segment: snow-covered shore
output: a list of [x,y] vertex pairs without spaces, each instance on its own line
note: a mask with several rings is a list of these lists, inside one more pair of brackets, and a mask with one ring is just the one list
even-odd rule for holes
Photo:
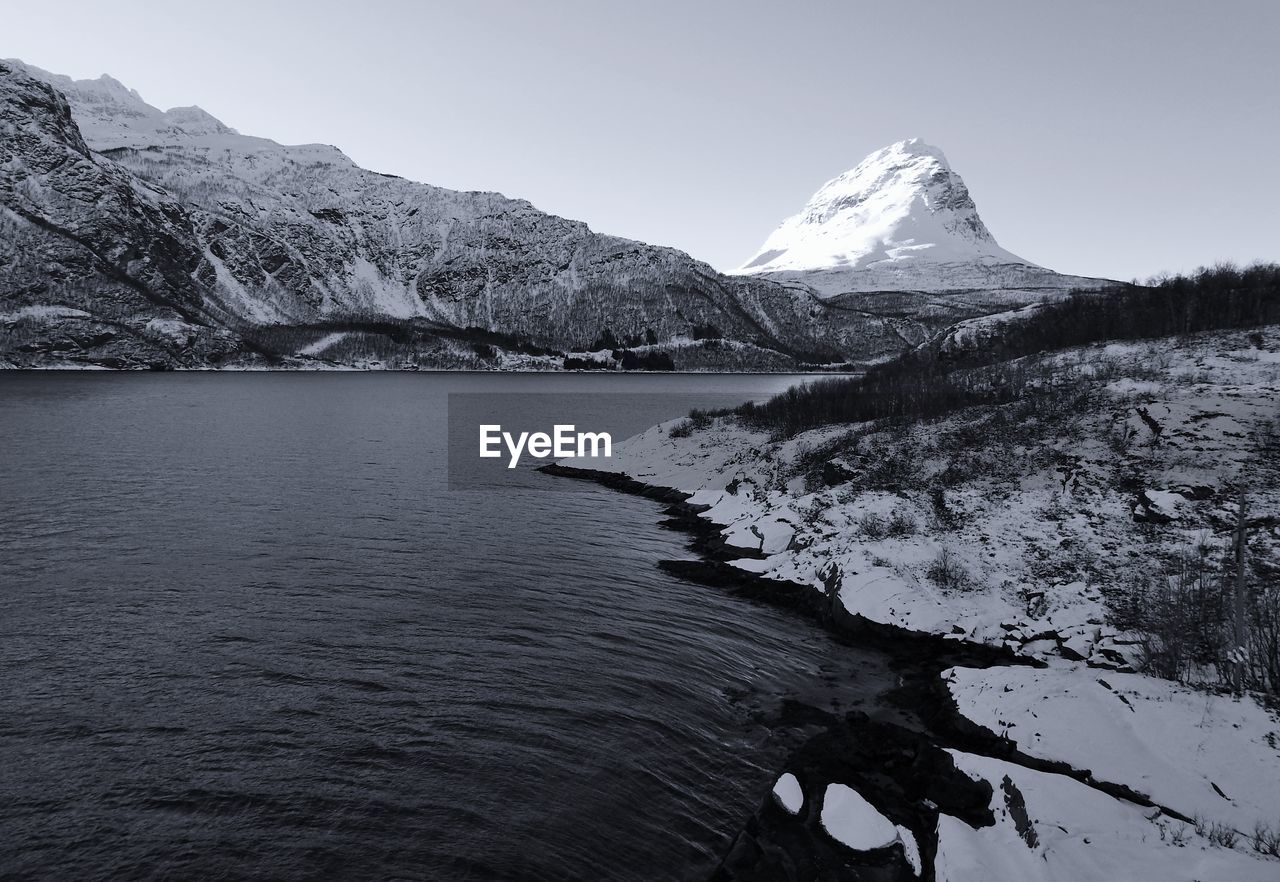
[[[730,565],[761,579],[809,586],[834,615],[1007,651],[1039,664],[950,669],[942,678],[957,713],[1001,746],[1000,752],[949,749],[958,770],[991,786],[993,825],[972,825],[942,813],[923,851],[939,879],[1280,879],[1280,861],[1253,848],[1254,828],[1280,828],[1280,719],[1249,696],[1239,700],[1139,674],[1139,636],[1114,625],[1112,610],[1136,577],[1194,548],[1218,545],[1233,508],[1228,490],[1246,472],[1251,487],[1255,553],[1274,556],[1280,546],[1280,463],[1258,454],[1259,437],[1280,412],[1280,327],[1253,334],[1223,333],[1189,340],[1089,347],[1048,358],[1056,372],[1089,391],[1064,412],[1035,414],[1012,426],[993,422],[991,413],[971,412],[912,426],[838,425],[779,440],[728,417],[697,425],[677,419],[619,444],[604,469],[681,493],[742,557]],[[805,794],[843,782],[797,781]],[[790,779],[779,784],[795,800]]]

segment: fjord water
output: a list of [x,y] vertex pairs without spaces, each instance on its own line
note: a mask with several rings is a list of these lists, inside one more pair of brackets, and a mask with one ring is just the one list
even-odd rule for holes
[[[768,721],[781,698],[821,682],[838,683],[842,695],[885,674],[878,659],[834,644],[807,621],[663,574],[660,559],[689,556],[683,535],[658,528],[660,506],[585,483],[537,475],[565,493],[530,487],[448,490],[444,460],[448,392],[606,392],[633,418],[653,422],[679,415],[693,394],[713,403],[786,386],[787,378],[288,374],[225,375],[5,374],[0,389],[0,874],[49,878],[178,878],[651,879],[703,877],[770,784],[784,752]],[[627,392],[681,393],[665,411],[658,395],[629,398]]]

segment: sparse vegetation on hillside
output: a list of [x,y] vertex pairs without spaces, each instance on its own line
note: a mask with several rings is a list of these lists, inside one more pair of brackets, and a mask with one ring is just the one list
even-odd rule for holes
[[[1080,293],[1000,325],[997,337],[968,337],[968,350],[934,344],[851,380],[831,379],[791,390],[767,402],[685,420],[669,432],[678,438],[719,424],[722,431],[772,434],[758,458],[759,485],[792,496],[800,522],[827,525],[807,532],[808,553],[821,556],[823,542],[858,566],[896,567],[905,579],[952,597],[972,598],[996,587],[1020,599],[1035,624],[1008,624],[1024,643],[1051,636],[1067,658],[1147,673],[1199,687],[1280,696],[1280,565],[1275,487],[1280,461],[1277,332],[1280,321],[1280,265],[1258,265],[1242,271],[1226,266],[1104,293]],[[1095,604],[1098,612],[1064,628],[1063,610]],[[919,528],[891,530],[890,513],[916,512]],[[1250,498],[1248,516],[1237,523],[1241,492]],[[1245,533],[1243,558],[1236,558],[1239,530]]]
[[376,361],[394,365],[407,364],[477,368],[495,363],[503,352],[534,356],[557,356],[561,354],[511,335],[476,327],[460,329],[414,319],[396,320],[370,315],[305,324],[241,326],[236,329],[249,348],[275,360],[291,358],[328,335],[345,334],[344,339],[313,355],[326,361],[354,363]]
[[[1224,686],[1233,683],[1236,662],[1243,661],[1239,684],[1240,688],[1274,696],[1280,695],[1280,586],[1273,566],[1265,554],[1247,554],[1242,583],[1233,545],[1216,545],[1205,536],[1166,568],[1136,575],[1127,590],[1111,592],[1111,624],[1140,634],[1143,670],[1154,675],[1192,685]],[[1236,638],[1233,611],[1237,587],[1242,589],[1244,633]]]
[[792,389],[762,404],[748,403],[734,411],[752,425],[769,428],[788,436],[817,426],[891,418],[932,418],[971,406],[1009,403],[1056,380],[1018,363],[1020,357],[1109,340],[1132,340],[1188,334],[1211,330],[1246,328],[1280,322],[1280,264],[1257,264],[1244,269],[1222,264],[1193,275],[1162,279],[1150,286],[1129,286],[1101,291],[1081,291],[1029,313],[1025,320],[1009,324],[997,346],[943,352],[939,347],[922,347],[853,379],[832,378]]

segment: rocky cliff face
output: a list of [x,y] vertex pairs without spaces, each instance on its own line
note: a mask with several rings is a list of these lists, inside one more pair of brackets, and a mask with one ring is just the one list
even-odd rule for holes
[[200,252],[191,215],[169,194],[140,182],[124,170],[94,155],[82,139],[65,98],[54,89],[0,64],[0,224],[0,314],[9,361],[80,360],[109,366],[168,365],[194,366],[220,360],[240,347],[235,334],[217,329],[218,321],[206,308],[204,291],[193,277]]

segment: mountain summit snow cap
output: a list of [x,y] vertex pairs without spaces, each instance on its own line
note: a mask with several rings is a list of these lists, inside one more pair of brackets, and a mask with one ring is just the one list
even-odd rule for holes
[[739,269],[739,273],[766,273],[834,269],[886,268],[899,263],[965,263],[1032,264],[1001,248],[980,218],[964,181],[953,171],[941,149],[915,138],[900,141],[871,154],[851,170],[822,185],[800,212],[783,222],[768,238],[757,255]]

